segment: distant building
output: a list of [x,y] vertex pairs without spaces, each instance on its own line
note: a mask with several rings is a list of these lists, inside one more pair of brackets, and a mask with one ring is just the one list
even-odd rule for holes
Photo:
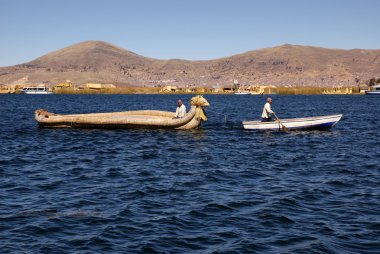
[[223,92],[226,93],[233,93],[235,90],[234,86],[226,86],[222,88]]
[[260,86],[250,85],[248,86],[239,86],[239,90],[238,88],[237,92],[248,92],[252,94],[263,94],[265,92],[265,88],[268,88],[265,86]]
[[73,85],[70,80],[66,80],[66,82],[57,84],[55,85],[54,86],[55,89],[59,89],[72,88],[73,86]]
[[207,88],[202,88],[204,87],[200,88],[196,88],[195,92],[198,93],[206,93],[208,91]]
[[112,84],[107,84],[91,83],[87,83],[87,84],[80,86],[79,89],[88,89],[95,90],[108,89],[112,89],[116,88],[116,86]]
[[359,87],[359,93],[364,94],[365,94],[365,92],[369,90],[369,89],[368,85],[364,84],[360,84]]
[[216,93],[222,93],[223,91],[223,89],[221,88],[213,88],[213,92]]
[[103,83],[102,88],[107,89],[112,89],[116,88],[116,86],[112,84],[104,84]]
[[159,91],[162,93],[173,93],[177,91],[177,87],[175,86],[165,86]]
[[322,94],[352,94],[352,88],[346,87],[332,87],[334,88],[326,89],[322,92],[324,93]]
[[0,84],[0,94],[8,94],[15,93],[17,88],[15,85],[8,85]]

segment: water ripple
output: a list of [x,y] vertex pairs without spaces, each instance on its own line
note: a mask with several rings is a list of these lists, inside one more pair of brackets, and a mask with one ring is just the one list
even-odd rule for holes
[[79,113],[158,108],[172,111],[178,96],[184,101],[190,100],[191,95],[60,95],[44,96],[0,95],[0,196],[1,200],[0,221],[1,253],[8,253],[378,253],[380,236],[379,137],[376,127],[380,126],[378,98],[366,96],[274,96],[274,108],[281,117],[298,117],[339,113],[345,114],[343,120],[331,131],[300,131],[285,133],[243,131],[241,120],[258,118],[265,96],[206,96],[215,111],[227,115],[227,121],[220,115],[206,110],[209,120],[201,129],[189,131],[151,130],[102,130],[38,129],[33,117],[33,111],[38,108],[45,108],[58,113]]

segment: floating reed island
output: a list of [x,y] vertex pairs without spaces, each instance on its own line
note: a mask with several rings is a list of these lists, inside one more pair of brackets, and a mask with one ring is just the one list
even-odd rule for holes
[[10,86],[0,85],[0,93],[24,93],[25,89],[35,88],[38,89],[45,88],[49,93],[60,94],[249,94],[253,95],[272,94],[288,95],[327,94],[343,95],[350,94],[365,94],[366,91],[372,90],[374,86],[364,85],[364,84],[356,86],[334,86],[330,87],[310,86],[284,86],[262,85],[248,85],[228,86],[228,85],[215,88],[216,87],[199,87],[192,85],[187,85],[183,84],[177,85],[170,85],[150,87],[148,86],[116,86],[112,84],[104,84],[90,83],[83,85],[75,85],[71,83],[61,83],[54,85],[26,85]]
[[49,112],[47,110],[41,109],[35,111],[35,119],[41,128],[103,128],[108,129],[149,128],[160,128],[185,130],[198,128],[202,122],[207,120],[204,110],[204,108],[210,105],[206,99],[201,96],[196,96],[190,99],[191,108],[187,114],[182,118],[174,118],[175,113],[173,112],[154,110],[141,110],[120,112],[104,113],[75,114],[71,115],[62,115]]
[[304,86],[297,87],[275,86],[241,86],[238,88],[231,86],[227,86],[219,88],[205,87],[197,87],[177,86],[169,85],[161,87],[103,87],[99,85],[97,86],[88,86],[80,88],[70,87],[56,87],[52,89],[54,93],[59,94],[249,94],[253,95],[272,94],[294,95],[299,94],[356,94],[365,93],[358,87],[332,87],[330,88],[326,87]]

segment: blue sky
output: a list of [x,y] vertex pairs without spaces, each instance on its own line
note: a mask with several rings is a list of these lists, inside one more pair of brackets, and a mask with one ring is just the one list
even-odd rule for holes
[[0,67],[27,62],[52,51],[83,41],[92,40],[99,40],[108,42],[141,55],[161,59],[181,58],[190,60],[219,58],[260,48],[271,47],[287,43],[294,44],[349,49],[353,48],[380,49],[380,1],[376,0],[175,0],[61,0],[0,0]]

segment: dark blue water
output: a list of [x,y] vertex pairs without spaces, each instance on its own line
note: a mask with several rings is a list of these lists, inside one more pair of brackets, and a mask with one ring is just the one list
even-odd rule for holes
[[187,131],[159,130],[92,130],[70,129],[39,129],[34,119],[34,110],[40,108],[59,113],[103,112],[142,109],[175,110],[177,98],[189,101],[191,95],[1,95],[0,103],[0,253],[380,253],[380,247],[380,103],[380,96],[274,96],[273,108],[281,118],[310,116],[343,113],[345,117],[331,131],[319,131],[276,133],[260,133],[243,130],[240,121],[256,119],[260,115],[266,97],[256,96],[205,96],[210,102],[209,120],[199,130]]

